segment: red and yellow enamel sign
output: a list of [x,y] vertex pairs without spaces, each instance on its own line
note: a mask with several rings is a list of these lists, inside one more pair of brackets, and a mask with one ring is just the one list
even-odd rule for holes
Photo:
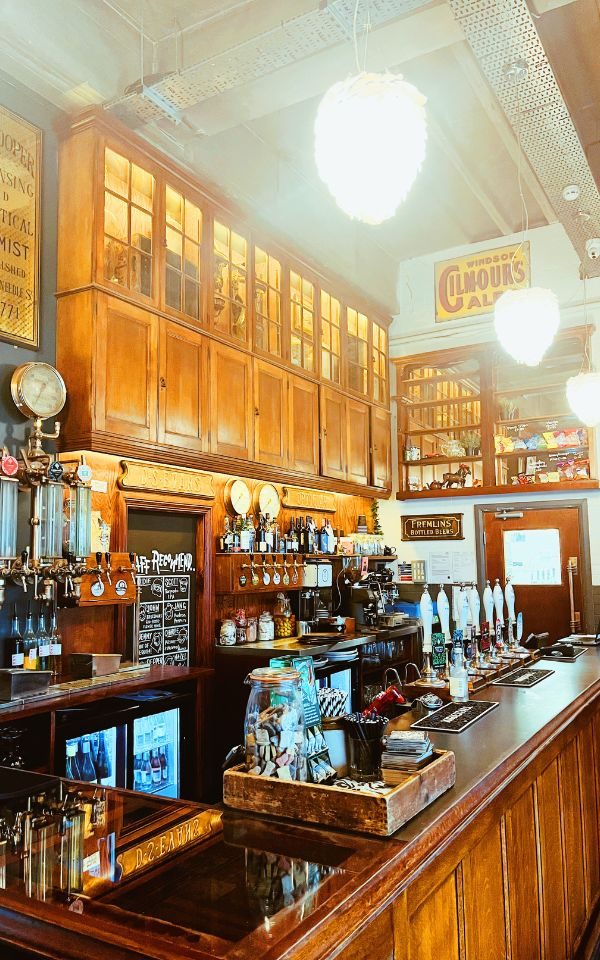
[[507,290],[525,288],[530,286],[530,259],[529,242],[479,252],[467,257],[458,257],[435,264],[436,310],[436,323],[491,313],[498,297]]

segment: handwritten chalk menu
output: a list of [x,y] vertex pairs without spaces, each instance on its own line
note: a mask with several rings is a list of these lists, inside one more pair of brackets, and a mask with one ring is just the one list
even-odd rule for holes
[[192,579],[195,574],[192,553],[166,554],[153,550],[150,556],[137,554],[138,581],[141,589],[139,616],[139,660],[146,663],[183,666],[189,666],[191,625],[193,621],[192,605],[193,601]]

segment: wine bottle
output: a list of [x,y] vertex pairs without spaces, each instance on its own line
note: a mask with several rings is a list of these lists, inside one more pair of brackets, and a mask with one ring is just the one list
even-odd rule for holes
[[36,633],[36,637],[38,652],[38,656],[37,669],[42,670],[47,670],[49,666],[50,646],[50,639],[46,629],[44,607],[40,607],[38,618],[38,624]]
[[52,672],[52,677],[54,681],[60,676],[62,660],[62,637],[58,626],[56,610],[52,609],[49,639],[49,667]]
[[324,518],[322,521],[319,536],[319,548],[320,552],[326,554],[330,552],[329,547],[329,538],[326,523]]
[[38,651],[36,638],[33,623],[33,616],[30,604],[27,613],[25,629],[23,636],[24,666],[27,669],[36,670],[38,666]]
[[16,605],[14,605],[10,635],[8,639],[7,662],[8,667],[17,668],[24,668],[24,648],[23,639],[20,632]]
[[82,760],[80,772],[80,777],[82,781],[91,783],[96,782],[96,771],[93,764],[91,754],[91,743],[89,737],[84,737],[81,742],[82,756]]

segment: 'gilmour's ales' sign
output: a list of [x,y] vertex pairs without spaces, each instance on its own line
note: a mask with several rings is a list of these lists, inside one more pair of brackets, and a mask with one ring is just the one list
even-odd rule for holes
[[510,289],[514,290],[530,287],[530,261],[529,242],[480,252],[466,257],[458,257],[435,264],[436,322],[465,318],[492,312],[496,301],[501,294]]
[[38,332],[39,230],[41,132],[5,108],[0,106],[0,338],[37,348],[39,340]]
[[433,540],[463,540],[463,514],[445,514],[443,515],[430,515],[401,517],[401,540],[406,541]]

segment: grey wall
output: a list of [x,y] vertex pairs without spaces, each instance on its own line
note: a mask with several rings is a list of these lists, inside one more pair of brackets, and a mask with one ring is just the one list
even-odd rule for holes
[[17,365],[30,360],[41,360],[55,364],[55,325],[56,311],[55,302],[57,246],[57,207],[58,165],[57,142],[53,127],[60,114],[56,108],[24,87],[0,70],[0,103],[42,130],[42,174],[41,207],[40,330],[40,350],[29,350],[0,340],[0,445],[6,444],[12,454],[16,454],[18,446],[24,438],[27,422],[15,408],[10,395],[10,379],[12,372]]

